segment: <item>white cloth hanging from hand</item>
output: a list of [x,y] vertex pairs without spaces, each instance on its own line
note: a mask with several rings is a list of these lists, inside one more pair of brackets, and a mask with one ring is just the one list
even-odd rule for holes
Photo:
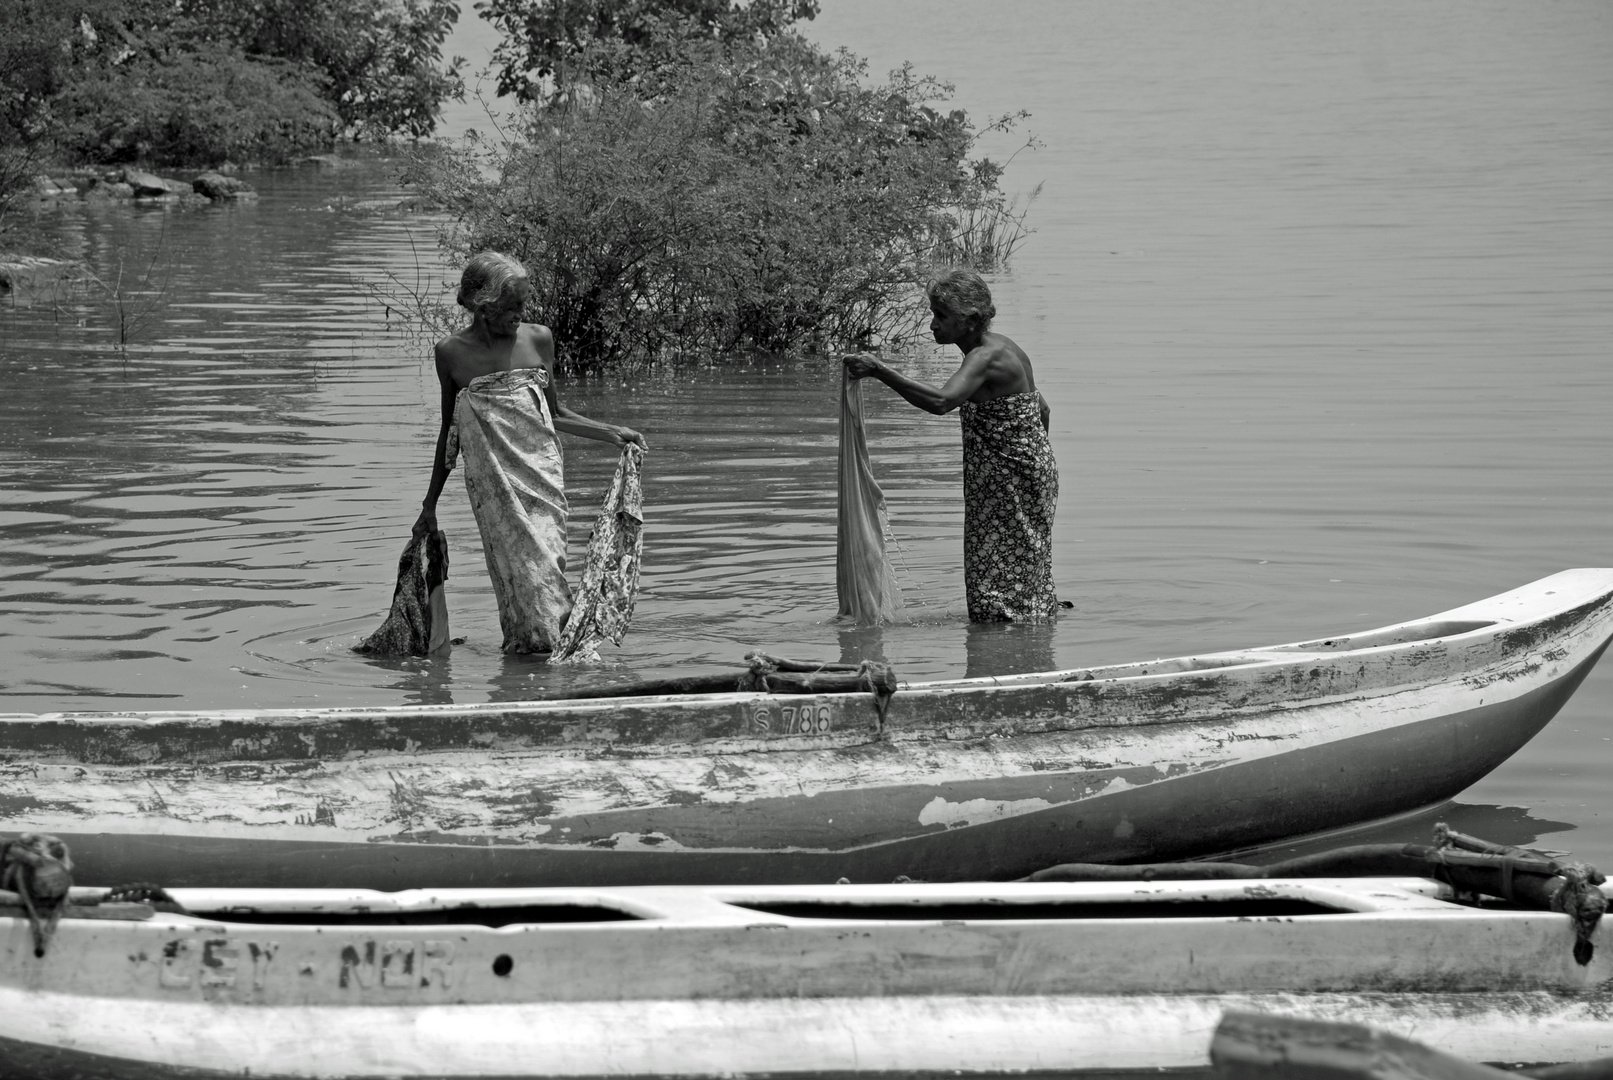
[[863,428],[861,382],[843,374],[839,428],[839,461],[837,545],[837,585],[840,616],[848,617],[861,627],[902,621],[902,600],[886,550],[887,510],[884,496],[871,471]]

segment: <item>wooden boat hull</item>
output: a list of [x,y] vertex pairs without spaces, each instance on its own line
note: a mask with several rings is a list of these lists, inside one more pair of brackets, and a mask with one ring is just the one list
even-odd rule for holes
[[868,693],[792,697],[746,693],[480,706],[197,714],[67,714],[0,718],[0,828],[52,832],[70,843],[83,882],[159,880],[172,885],[422,887],[450,882],[475,885],[789,882],[1004,879],[1062,861],[1136,861],[1211,852],[1359,822],[1436,803],[1461,791],[1515,752],[1558,711],[1613,638],[1613,570],[1575,570],[1424,620],[1338,639],[1089,670],[911,685],[898,692],[881,719]]
[[1370,1023],[1473,1061],[1561,1061],[1613,1053],[1613,962],[1603,928],[1589,965],[1575,963],[1567,915],[1460,908],[1432,881],[1385,878],[1146,883],[673,888],[288,895],[197,890],[177,895],[194,913],[120,922],[65,919],[42,958],[23,919],[0,919],[0,1044],[9,1077],[70,1077],[570,1077],[999,1074],[1205,1068],[1214,1027],[1226,1009]]

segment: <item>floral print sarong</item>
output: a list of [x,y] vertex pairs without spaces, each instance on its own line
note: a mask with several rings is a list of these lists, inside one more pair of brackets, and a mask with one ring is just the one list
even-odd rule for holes
[[598,661],[597,644],[607,640],[619,646],[631,620],[639,577],[643,527],[641,472],[644,450],[636,444],[626,443],[589,540],[582,579],[571,612],[551,661]]
[[1058,608],[1051,572],[1051,540],[1058,490],[1058,472],[1048,436],[1041,423],[1039,394],[1030,391],[981,403],[965,402],[961,407],[965,517],[964,524],[964,572],[969,618],[973,622],[1044,621],[1054,617]]
[[445,464],[452,468],[456,452],[463,451],[466,489],[478,525],[498,607],[505,653],[552,652],[573,604],[565,576],[568,505],[564,491],[562,451],[542,392],[549,378],[543,368],[522,368],[476,377],[457,397]]

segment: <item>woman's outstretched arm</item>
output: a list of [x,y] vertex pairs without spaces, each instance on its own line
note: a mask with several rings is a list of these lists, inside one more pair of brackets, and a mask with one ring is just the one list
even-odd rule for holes
[[417,534],[433,531],[437,528],[435,510],[450,470],[445,458],[448,435],[452,423],[457,391],[448,370],[440,345],[436,353],[436,366],[439,379],[442,416],[434,453],[431,477],[421,513],[411,531]]
[[[606,424],[593,420],[559,404],[551,398],[551,409],[556,431],[609,443],[619,446],[631,443],[647,448],[644,438],[639,432],[624,426]],[[552,395],[552,385],[548,390]]]
[[960,367],[940,389],[896,371],[877,357],[867,352],[843,356],[843,363],[853,379],[872,377],[884,383],[915,407],[938,415],[950,412],[972,397],[985,382],[988,365],[983,354],[984,350],[976,349],[965,357]]
[[535,326],[532,344],[543,363],[547,376],[544,393],[556,431],[622,446],[631,442],[647,449],[647,444],[641,434],[629,428],[595,421],[561,404],[555,386],[555,353],[553,336],[546,327]]
[[559,403],[552,373],[544,388],[544,392],[556,431],[609,443],[618,447],[630,442],[647,449],[647,445],[641,433],[627,427],[602,423],[582,415]]

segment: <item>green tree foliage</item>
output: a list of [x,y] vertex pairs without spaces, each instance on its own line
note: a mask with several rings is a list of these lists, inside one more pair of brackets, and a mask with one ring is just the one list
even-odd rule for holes
[[75,158],[100,162],[209,163],[228,157],[275,160],[349,136],[428,135],[443,99],[460,92],[459,62],[440,64],[440,46],[458,14],[453,0],[9,0],[0,9],[0,145],[48,147]]
[[6,217],[11,208],[27,190],[36,169],[31,148],[14,145],[0,145],[0,238],[5,235]]
[[[528,112],[525,128],[505,143],[423,154],[409,178],[453,214],[444,247],[455,262],[486,248],[521,257],[534,276],[533,317],[552,326],[566,363],[581,370],[672,358],[711,359],[740,350],[785,352],[899,338],[914,331],[922,306],[917,288],[938,258],[951,258],[962,218],[1008,214],[995,163],[970,159],[979,133],[963,111],[938,109],[951,89],[904,68],[882,85],[864,87],[865,67],[847,54],[827,55],[790,32],[742,49],[699,35],[653,73],[637,80],[577,81]],[[582,50],[579,71],[620,70],[620,52]]]
[[341,128],[336,112],[317,90],[316,77],[305,68],[275,60],[251,60],[233,51],[175,49],[137,61],[96,67],[74,80],[51,101],[57,121],[53,134],[54,145],[74,159],[102,163],[150,162],[160,164],[208,163],[226,159],[280,161],[310,148],[329,145]]
[[796,21],[813,19],[819,11],[819,0],[755,0],[742,4],[727,0],[477,0],[476,11],[502,33],[492,57],[498,68],[498,93],[526,102],[542,99],[547,93],[562,92],[579,71],[589,83],[610,71],[618,82],[628,83],[681,64],[690,43],[707,42],[743,48],[776,37]]
[[441,47],[458,16],[458,0],[180,0],[184,8],[213,34],[229,40],[247,55],[310,65],[325,78],[326,94],[348,132],[358,135],[404,134],[418,138],[431,134],[443,101],[463,94],[461,58],[442,65]]

